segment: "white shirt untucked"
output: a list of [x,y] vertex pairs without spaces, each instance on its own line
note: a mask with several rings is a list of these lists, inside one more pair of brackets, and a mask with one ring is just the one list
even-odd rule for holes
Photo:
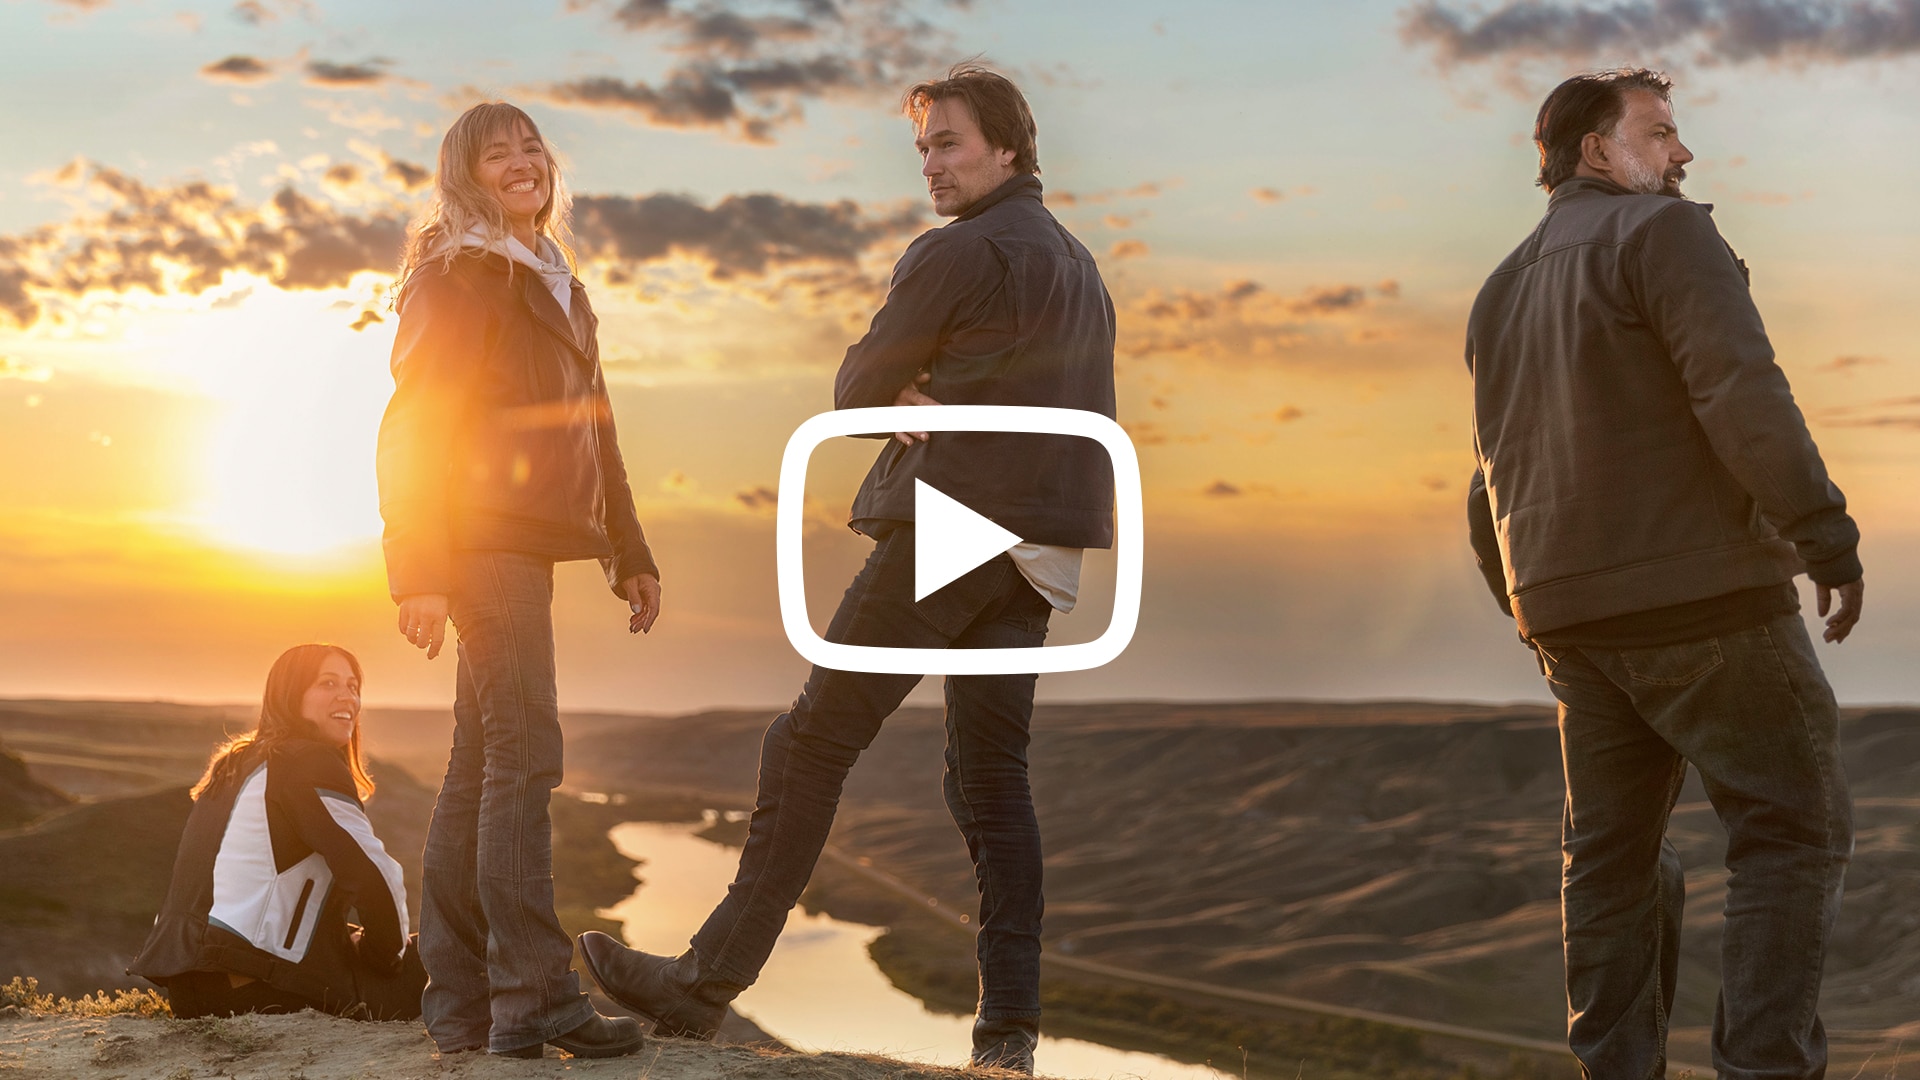
[[1076,603],[1084,549],[1022,542],[1009,549],[1008,553],[1019,571],[1053,608],[1063,613],[1071,613]]

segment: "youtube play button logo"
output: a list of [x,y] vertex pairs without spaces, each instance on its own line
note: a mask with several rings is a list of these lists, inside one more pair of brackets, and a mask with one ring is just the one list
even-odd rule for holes
[[919,601],[981,564],[1022,542],[1022,538],[922,481],[915,479],[915,578],[914,601]]
[[[1136,450],[1120,426],[1103,415],[1087,411],[1036,407],[940,405],[839,410],[810,417],[790,438],[782,462],[776,518],[776,552],[781,616],[790,643],[809,662],[836,670],[902,674],[1040,674],[1100,667],[1118,656],[1131,640],[1138,618],[1144,561],[1141,481]],[[1050,647],[994,649],[927,649],[845,645],[825,641],[808,619],[803,564],[804,483],[813,449],[832,437],[907,430],[1035,433],[1084,437],[1099,442],[1110,458],[1115,487],[1115,591],[1111,619],[1105,631],[1095,641]],[[915,598],[916,603],[1025,539],[917,478],[915,484]]]

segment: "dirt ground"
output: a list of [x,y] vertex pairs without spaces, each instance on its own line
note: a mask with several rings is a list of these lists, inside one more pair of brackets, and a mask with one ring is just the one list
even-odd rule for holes
[[963,1075],[976,1080],[984,1075],[860,1055],[806,1054],[715,1045],[689,1040],[652,1040],[635,1056],[608,1060],[573,1059],[550,1047],[541,1061],[512,1059],[478,1053],[438,1054],[419,1023],[358,1023],[312,1012],[283,1016],[246,1016],[225,1020],[180,1021],[123,1015],[108,1017],[17,1015],[0,1018],[0,1080],[376,1080],[487,1080],[493,1078],[595,1077],[635,1080],[953,1080]]

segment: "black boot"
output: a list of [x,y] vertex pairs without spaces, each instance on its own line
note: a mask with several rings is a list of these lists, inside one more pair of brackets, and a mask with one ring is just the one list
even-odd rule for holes
[[1039,1016],[998,1019],[977,1018],[973,1030],[973,1045],[970,1064],[975,1067],[997,1068],[1031,1075],[1034,1071],[1034,1055],[1038,1037]]
[[602,991],[614,1002],[655,1023],[654,1034],[659,1037],[687,1037],[712,1040],[726,1015],[728,1003],[745,988],[702,975],[697,955],[690,949],[675,959],[626,948],[609,935],[589,930],[578,938],[588,972]]
[[544,1045],[550,1044],[580,1058],[607,1058],[633,1054],[642,1048],[645,1036],[639,1024],[630,1017],[607,1017],[596,1013],[590,1020],[563,1034],[534,1045],[509,1051],[498,1052],[498,1056],[521,1058],[538,1058],[543,1055]]

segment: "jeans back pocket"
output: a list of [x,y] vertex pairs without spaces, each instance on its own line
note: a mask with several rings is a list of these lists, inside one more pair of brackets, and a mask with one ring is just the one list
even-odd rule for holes
[[1619,654],[1633,682],[1647,685],[1675,687],[1689,685],[1722,666],[1724,659],[1718,637],[1676,644],[1619,650]]

